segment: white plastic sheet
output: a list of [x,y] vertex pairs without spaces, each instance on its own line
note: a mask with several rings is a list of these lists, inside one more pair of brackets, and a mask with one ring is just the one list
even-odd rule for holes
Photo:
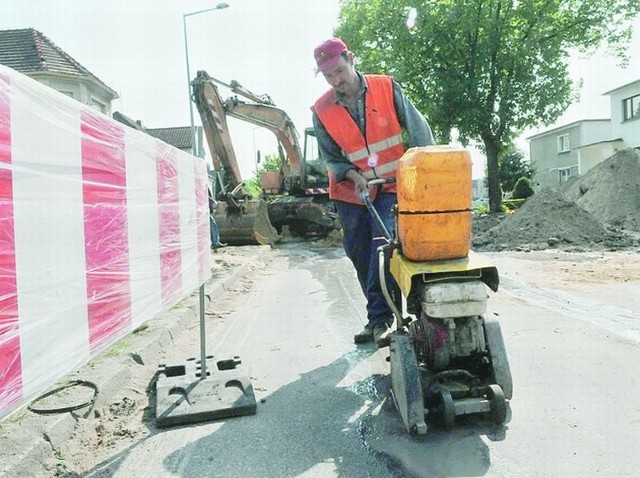
[[126,126],[11,69],[0,65],[0,419],[16,410],[145,321],[172,307],[210,277],[207,171],[204,161]]

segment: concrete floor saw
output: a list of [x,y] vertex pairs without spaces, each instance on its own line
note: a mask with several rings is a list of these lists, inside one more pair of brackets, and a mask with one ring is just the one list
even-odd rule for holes
[[[485,317],[488,298],[487,287],[495,292],[499,284],[498,270],[470,249],[471,197],[470,159],[466,150],[440,146],[410,149],[399,162],[397,176],[398,204],[396,208],[396,237],[392,238],[366,193],[360,196],[386,239],[386,244],[378,248],[380,277],[383,292],[395,316],[394,327],[387,337],[393,398],[408,432],[419,435],[428,433],[428,424],[438,424],[447,429],[454,428],[457,416],[479,414],[488,417],[493,424],[501,425],[506,422],[513,391],[512,378],[500,325],[494,317]],[[391,180],[377,179],[369,182],[371,188]],[[468,174],[469,195],[458,193],[466,190]],[[390,284],[389,274],[397,284]]]

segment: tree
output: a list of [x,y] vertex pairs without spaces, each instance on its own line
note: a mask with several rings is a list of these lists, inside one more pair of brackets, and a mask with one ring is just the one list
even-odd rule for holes
[[452,128],[457,128],[461,141],[478,140],[483,143],[487,159],[490,211],[501,211],[501,190],[498,158],[510,142],[526,128],[552,124],[566,109],[577,94],[568,72],[568,59],[572,49],[589,52],[606,42],[614,53],[624,60],[624,49],[630,39],[632,19],[640,13],[640,2],[626,0],[341,0],[340,23],[334,33],[343,38],[355,53],[362,71],[387,73],[395,77],[419,109],[425,113],[439,141],[448,143]]
[[533,176],[534,172],[529,163],[525,160],[524,155],[521,151],[512,146],[511,146],[502,153],[499,157],[499,174],[501,187],[503,191],[512,191],[514,188],[517,180],[522,177],[529,179]]
[[530,178],[522,177],[517,180],[517,181],[513,189],[513,193],[512,198],[515,199],[525,199],[532,196],[534,193]]

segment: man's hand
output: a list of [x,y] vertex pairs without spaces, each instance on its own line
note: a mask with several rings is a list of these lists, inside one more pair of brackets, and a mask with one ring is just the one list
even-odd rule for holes
[[368,194],[369,190],[368,185],[368,181],[354,169],[350,169],[344,176],[354,183],[354,192],[356,197],[360,198],[362,193]]

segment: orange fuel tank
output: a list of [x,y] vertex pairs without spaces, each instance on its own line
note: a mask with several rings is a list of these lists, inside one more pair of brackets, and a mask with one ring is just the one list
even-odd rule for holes
[[434,145],[409,149],[399,161],[397,174],[398,208],[397,223],[398,235],[404,256],[411,261],[434,261],[460,258],[468,255],[471,241],[471,219],[472,185],[471,160],[469,152],[464,148],[445,145]]

